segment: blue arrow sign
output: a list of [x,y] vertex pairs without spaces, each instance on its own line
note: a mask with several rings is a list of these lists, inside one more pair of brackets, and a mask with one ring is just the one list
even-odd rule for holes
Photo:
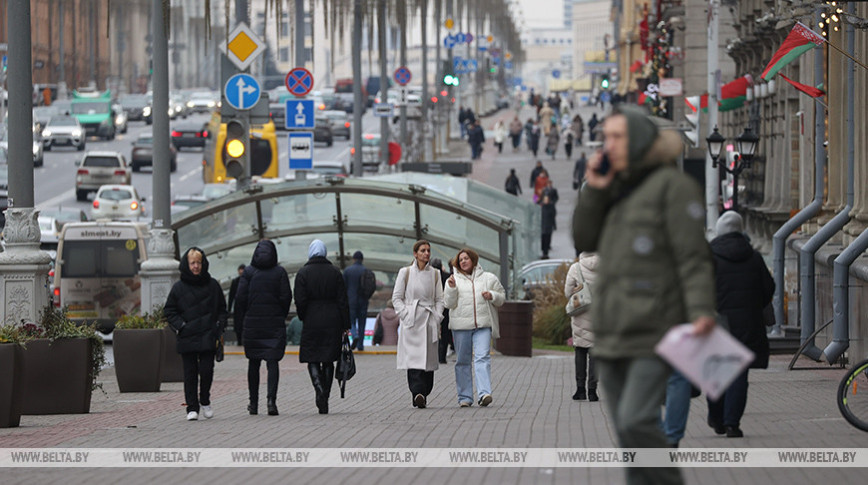
[[513,64],[512,61],[506,61],[504,64],[504,68],[507,69],[511,69],[513,68]]
[[299,99],[290,99],[286,101],[285,124],[286,129],[313,129],[315,126],[315,109],[313,100]]
[[224,90],[224,95],[228,103],[234,108],[238,110],[244,110],[251,109],[259,101],[261,93],[261,89],[257,80],[248,74],[239,73],[234,75],[227,80]]
[[562,73],[558,70],[553,70],[551,73],[552,77],[556,79],[560,78],[561,74]]
[[448,34],[444,39],[444,47],[447,49],[452,49],[457,43],[456,37],[451,34]]
[[310,132],[294,132],[288,134],[289,168],[293,170],[311,170],[313,163],[313,153],[314,135]]

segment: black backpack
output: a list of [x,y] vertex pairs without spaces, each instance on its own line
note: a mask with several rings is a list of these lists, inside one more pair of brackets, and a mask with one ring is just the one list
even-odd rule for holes
[[366,269],[360,280],[359,293],[365,300],[369,300],[372,296],[376,290],[376,278],[373,271]]

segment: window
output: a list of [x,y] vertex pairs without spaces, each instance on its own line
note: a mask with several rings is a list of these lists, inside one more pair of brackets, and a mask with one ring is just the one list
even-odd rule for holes
[[90,156],[90,157],[85,158],[84,162],[81,166],[90,167],[119,167],[120,165],[119,160],[115,157]]

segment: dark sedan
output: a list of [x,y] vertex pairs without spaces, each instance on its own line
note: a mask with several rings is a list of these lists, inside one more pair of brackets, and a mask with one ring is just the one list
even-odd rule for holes
[[315,118],[314,142],[321,142],[326,143],[330,148],[334,142],[334,138],[331,121],[328,118],[319,116]]
[[269,111],[276,130],[286,130],[285,107],[285,103],[270,103],[269,106]]
[[186,122],[176,123],[171,132],[171,140],[173,145],[179,150],[185,147],[200,147],[204,148],[208,137],[208,123],[204,123],[200,121],[190,121]]
[[[153,166],[153,146],[154,144],[152,132],[141,133],[133,143],[130,165],[133,172],[139,172],[142,166]],[[177,168],[177,149],[170,143],[170,171],[175,172]]]

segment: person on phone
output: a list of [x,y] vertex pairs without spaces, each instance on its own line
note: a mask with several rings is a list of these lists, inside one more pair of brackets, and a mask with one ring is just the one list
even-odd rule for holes
[[[680,134],[670,130],[659,131],[654,122],[639,108],[623,105],[604,121],[604,150],[595,154],[588,163],[586,179],[573,216],[573,234],[576,251],[596,251],[600,257],[591,315],[595,340],[593,352],[603,392],[620,446],[626,448],[665,448],[668,443],[658,424],[659,414],[671,368],[655,354],[654,347],[671,327],[686,322],[692,322],[695,335],[705,335],[714,328],[716,307],[712,257],[704,233],[705,212],[702,193],[696,182],[677,168],[676,160],[682,149]],[[683,483],[677,467],[659,468],[628,468],[627,483]]]
[[[473,381],[475,380],[479,406],[485,407],[492,403],[490,343],[492,338],[499,338],[498,308],[505,302],[505,291],[495,275],[484,271],[478,263],[479,255],[470,248],[462,248],[451,263],[457,271],[447,279],[444,294],[445,305],[450,311],[450,326],[455,344],[457,360],[455,371],[459,407],[470,407],[474,401],[473,396]],[[473,365],[473,380],[471,376],[471,361]]]

